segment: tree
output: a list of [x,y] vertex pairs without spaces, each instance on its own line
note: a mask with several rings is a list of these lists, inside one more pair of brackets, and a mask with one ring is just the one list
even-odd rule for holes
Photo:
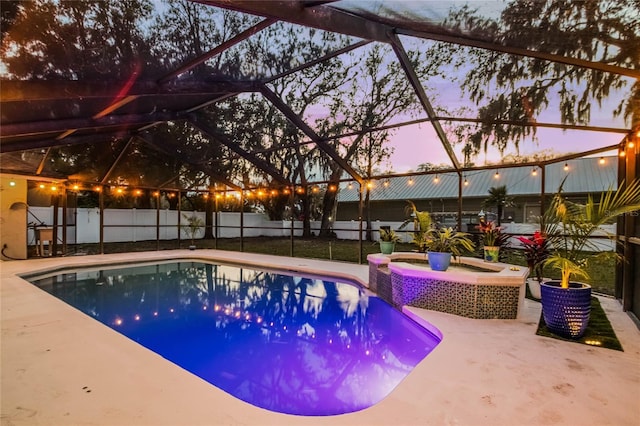
[[[502,153],[509,143],[516,147],[527,136],[535,136],[536,126],[518,126],[503,124],[493,124],[492,120],[509,120],[535,124],[536,116],[553,103],[553,97],[559,96],[558,110],[562,124],[589,124],[592,104],[599,104],[615,91],[629,88],[630,92],[614,111],[614,115],[622,115],[636,125],[640,120],[640,83],[616,74],[537,59],[472,48],[441,45],[439,54],[430,57],[452,60],[454,65],[469,70],[461,84],[466,95],[479,106],[478,117],[484,122],[469,131],[464,139],[466,152],[475,155],[490,145],[496,146]],[[484,19],[467,7],[451,14],[446,24],[464,32],[478,35],[482,38],[507,45],[580,59],[636,69],[640,52],[640,3],[636,0],[599,1],[595,0],[551,1],[514,0],[507,5],[497,20]]]
[[146,69],[151,58],[148,54],[150,48],[142,29],[142,22],[150,16],[153,10],[150,0],[81,1],[58,1],[21,2],[10,30],[7,34],[3,33],[2,56],[9,75],[22,79],[45,79],[62,78],[70,80],[102,79],[109,81],[125,80],[134,73]]
[[[389,60],[390,53],[389,47],[376,44],[365,52],[363,61],[353,58],[349,60],[360,64],[352,70],[355,74],[349,79],[349,85],[345,90],[336,92],[332,98],[334,102],[331,107],[331,113],[327,118],[317,120],[320,136],[327,136],[343,133],[346,129],[362,132],[352,138],[333,139],[331,143],[340,156],[357,170],[366,178],[372,176],[373,167],[382,163],[392,152],[390,147],[384,144],[391,135],[391,131],[367,132],[367,130],[386,124],[391,117],[400,114],[416,114],[422,110],[412,87],[405,77],[397,60]],[[339,184],[344,172],[337,162],[324,156],[322,166],[330,184],[339,189]],[[338,191],[326,191],[323,206],[322,233],[327,235],[329,223],[328,218],[334,214]],[[409,52],[410,60],[418,76],[424,78],[431,70],[429,61],[423,60],[417,52]]]
[[496,207],[497,211],[497,223],[500,227],[504,207],[510,207],[514,205],[513,198],[507,195],[506,185],[497,187],[491,187],[488,192],[489,196],[483,201],[482,206],[485,207]]

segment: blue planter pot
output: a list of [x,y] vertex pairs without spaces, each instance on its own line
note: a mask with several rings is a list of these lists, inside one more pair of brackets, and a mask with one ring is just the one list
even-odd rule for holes
[[541,301],[544,320],[549,331],[564,337],[575,339],[582,337],[585,332],[589,322],[591,303],[591,286],[581,283],[571,281],[569,289],[562,289],[559,281],[548,281],[540,284],[541,290]]
[[452,255],[451,253],[437,252],[427,252],[428,261],[430,266],[432,270],[439,271],[446,271],[450,264]]

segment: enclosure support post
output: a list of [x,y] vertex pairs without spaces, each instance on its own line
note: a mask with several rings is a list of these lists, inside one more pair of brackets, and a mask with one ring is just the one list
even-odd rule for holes
[[218,250],[218,199],[219,195],[217,191],[216,191],[214,195],[214,248]]
[[160,249],[160,190],[158,189],[156,194],[156,250],[159,251]]
[[[630,241],[634,236],[635,226],[635,216],[627,213],[624,217],[624,258],[626,261],[623,265],[622,298],[622,307],[623,311],[628,311],[632,310],[636,313],[640,310],[638,306],[634,306],[634,292],[636,289],[634,277],[635,277],[635,250],[638,246]],[[625,146],[626,152],[625,161],[625,185],[628,185],[637,178],[637,147],[628,147],[629,143]],[[636,140],[636,144],[640,142]]]
[[99,198],[99,242],[100,254],[104,254],[104,187],[100,185]]
[[[177,235],[178,243],[178,248],[181,248],[181,219],[182,215],[181,208],[181,192],[182,191],[178,190],[178,203],[177,207],[178,211],[177,230],[178,236]],[[195,216],[195,211],[193,213]]]
[[241,190],[240,193],[240,251],[244,253],[244,191]]
[[358,263],[361,264],[363,263],[363,243],[362,239],[363,223],[363,195],[362,195],[365,185],[365,184],[359,182],[359,207],[358,218],[359,222],[358,245]]
[[293,187],[291,193],[291,198],[290,206],[291,204],[290,231],[290,256],[294,258],[294,222],[295,214],[294,216],[295,200],[295,187]]
[[58,212],[60,199],[60,195],[56,192],[53,196],[53,227],[52,246],[50,247],[52,256],[57,256],[58,238],[59,214]]
[[61,194],[62,198],[62,254],[64,257],[67,253],[67,224],[68,226],[67,215],[68,193],[64,187]]
[[545,184],[546,176],[546,168],[545,164],[540,166],[541,170],[541,177],[540,200],[540,215],[542,223],[541,224],[541,230],[544,229],[544,225],[545,203],[545,188],[546,182]]
[[462,228],[462,203],[463,197],[462,199],[463,184],[462,177],[463,177],[461,173],[458,173],[458,202],[457,225],[458,231],[463,231]]

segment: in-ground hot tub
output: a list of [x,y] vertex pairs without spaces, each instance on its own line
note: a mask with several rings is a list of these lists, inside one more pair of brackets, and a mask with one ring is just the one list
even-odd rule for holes
[[[369,266],[369,287],[383,299],[399,309],[405,305],[449,313],[471,318],[486,319],[516,319],[522,310],[524,300],[526,279],[528,275],[528,268],[504,263],[490,263],[478,258],[460,257],[452,263],[447,271],[434,271],[427,265],[425,253],[400,252],[389,255],[379,254],[367,255]],[[408,262],[425,262],[422,264],[414,264]]]

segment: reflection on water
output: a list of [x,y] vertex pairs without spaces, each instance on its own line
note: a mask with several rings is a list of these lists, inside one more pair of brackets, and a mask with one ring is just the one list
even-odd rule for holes
[[306,415],[329,415],[356,411],[373,405],[386,396],[439,342],[438,338],[418,326],[376,297],[367,297],[357,286],[336,282],[198,262],[183,262],[67,273],[32,281],[38,286],[153,351],[233,395],[256,406],[283,413]]

